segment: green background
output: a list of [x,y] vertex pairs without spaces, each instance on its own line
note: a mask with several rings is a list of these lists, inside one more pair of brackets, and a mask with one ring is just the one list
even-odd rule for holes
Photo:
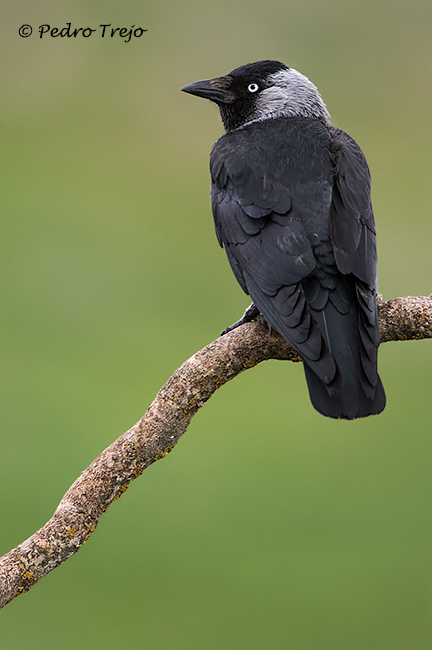
[[[182,362],[213,339],[242,313],[249,301],[237,285],[215,237],[209,203],[208,153],[223,130],[216,106],[178,91],[186,83],[226,73],[241,64],[265,58],[279,59],[310,77],[321,91],[335,124],[357,139],[370,163],[378,233],[380,290],[384,297],[431,294],[432,57],[431,52],[432,6],[430,0],[308,0],[145,2],[18,0],[1,8],[1,358],[0,553],[9,551],[47,522],[69,485],[98,454],[142,415],[162,384]],[[432,341],[384,344],[380,352],[380,370],[389,402],[383,415],[349,423],[324,419],[311,408],[301,365],[270,361],[245,373],[221,389],[199,413],[172,454],[148,469],[110,509],[81,551],[4,609],[0,616],[1,650],[143,647],[151,650],[194,649],[398,650],[431,648],[431,383]],[[91,38],[38,38],[37,27],[45,23],[61,28],[66,26],[99,28]],[[149,30],[139,39],[101,38],[99,24],[112,22],[112,27],[140,26]],[[34,26],[33,36],[21,39],[17,30],[24,23]]]

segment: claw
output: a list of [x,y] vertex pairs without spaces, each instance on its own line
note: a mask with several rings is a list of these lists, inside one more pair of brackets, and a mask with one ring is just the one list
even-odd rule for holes
[[245,311],[241,319],[240,319],[232,325],[228,327],[222,331],[221,336],[222,336],[232,331],[243,324],[251,322],[257,318],[260,314],[258,309],[253,302]]

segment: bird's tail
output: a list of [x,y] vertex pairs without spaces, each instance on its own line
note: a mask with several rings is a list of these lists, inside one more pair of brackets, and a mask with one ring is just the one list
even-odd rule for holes
[[325,416],[350,420],[380,413],[384,409],[386,401],[384,389],[377,371],[377,351],[379,340],[379,334],[376,317],[376,308],[375,303],[375,314],[371,314],[373,325],[369,322],[362,308],[356,301],[352,302],[348,314],[341,314],[329,300],[323,311],[314,313],[315,317],[337,367],[336,375],[328,384],[305,363],[305,372],[311,400],[316,410]]

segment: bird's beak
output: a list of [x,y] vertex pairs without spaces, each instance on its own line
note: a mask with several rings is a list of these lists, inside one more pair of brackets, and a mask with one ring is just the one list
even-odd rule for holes
[[228,76],[226,77],[218,77],[214,79],[199,81],[186,86],[181,89],[183,91],[196,96],[208,99],[216,103],[232,103],[235,99],[235,95],[228,90],[231,80]]

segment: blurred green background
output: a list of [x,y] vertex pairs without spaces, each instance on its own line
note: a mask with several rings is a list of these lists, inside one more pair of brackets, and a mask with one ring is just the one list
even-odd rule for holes
[[[99,453],[142,415],[162,384],[180,364],[235,320],[248,304],[216,242],[209,203],[208,154],[223,129],[215,106],[179,92],[181,86],[263,58],[276,58],[308,75],[320,89],[335,124],[357,139],[370,163],[379,240],[380,290],[385,297],[431,294],[432,57],[431,52],[432,7],[430,0],[309,0],[144,2],[21,0],[1,7],[1,358],[0,555],[20,543],[48,520],[70,484]],[[431,389],[432,341],[384,344],[380,352],[380,371],[389,400],[383,415],[351,423],[327,420],[311,409],[301,365],[271,361],[249,371],[223,387],[199,413],[173,453],[147,470],[110,509],[81,551],[4,609],[0,617],[1,650],[144,647],[150,650],[195,649],[403,650],[431,649]],[[127,44],[121,38],[38,38],[37,27],[45,23],[62,28],[68,21],[74,27],[141,26],[149,32]],[[17,30],[24,23],[34,26],[33,36],[21,39]]]

